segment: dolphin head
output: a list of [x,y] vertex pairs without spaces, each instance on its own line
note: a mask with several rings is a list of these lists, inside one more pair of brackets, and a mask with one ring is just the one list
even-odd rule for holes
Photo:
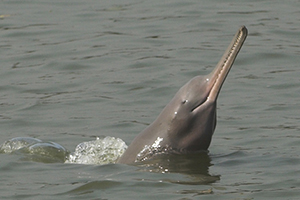
[[182,151],[190,151],[207,150],[211,142],[211,139],[216,126],[216,103],[218,95],[236,57],[247,35],[247,29],[243,26],[235,36],[231,44],[213,71],[209,74],[205,76],[196,76],[187,83],[179,90],[171,101],[160,114],[165,117],[169,116],[169,120],[167,120],[167,135],[172,148]]
[[168,136],[172,148],[181,151],[189,151],[206,150],[209,146],[216,124],[216,98],[212,98],[211,93],[213,87],[212,80],[209,76],[196,76],[187,83],[179,90],[171,101],[162,112],[162,115],[169,115],[168,126]]

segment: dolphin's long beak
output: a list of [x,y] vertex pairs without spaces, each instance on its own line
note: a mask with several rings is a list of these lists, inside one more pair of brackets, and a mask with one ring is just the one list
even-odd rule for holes
[[217,98],[223,83],[225,80],[232,66],[234,61],[244,42],[247,36],[247,28],[243,25],[238,31],[234,37],[231,43],[221,59],[213,71],[213,72],[209,74],[207,79],[208,79],[210,85],[212,85],[208,88],[211,88],[209,93],[208,100],[210,100],[215,101]]

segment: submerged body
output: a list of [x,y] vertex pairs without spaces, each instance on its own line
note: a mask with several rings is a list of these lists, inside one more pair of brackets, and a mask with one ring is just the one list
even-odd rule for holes
[[155,121],[144,130],[134,139],[125,152],[118,161],[118,163],[128,164],[149,159],[155,154],[167,152],[191,152],[203,150],[207,150],[211,142],[211,140],[216,124],[216,101],[221,88],[232,65],[247,36],[247,29],[243,26],[237,32],[228,48],[212,73],[205,76],[197,76],[192,79],[179,90],[171,101],[167,105],[160,114]]

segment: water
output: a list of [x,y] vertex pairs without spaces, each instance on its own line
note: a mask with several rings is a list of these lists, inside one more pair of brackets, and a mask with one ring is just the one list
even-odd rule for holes
[[300,58],[299,41],[300,22],[299,1],[200,1],[95,1],[0,1],[0,58],[1,62],[0,85],[0,144],[14,137],[31,137],[61,145],[72,153],[81,142],[95,141],[97,137],[106,136],[120,138],[129,144],[138,133],[153,121],[179,88],[194,76],[210,72],[221,57],[240,25],[247,25],[249,35],[223,87],[218,100],[218,123],[208,154],[161,158],[157,158],[160,164],[146,163],[140,166],[133,166],[113,164],[99,165],[68,164],[57,162],[49,163],[26,160],[22,154],[0,154],[1,182],[0,193],[1,199],[188,199],[297,199],[300,194],[299,168],[299,96],[300,92],[299,69]]

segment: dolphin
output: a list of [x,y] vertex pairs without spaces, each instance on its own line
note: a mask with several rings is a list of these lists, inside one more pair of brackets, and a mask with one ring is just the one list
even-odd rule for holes
[[203,76],[196,76],[183,86],[179,90],[170,102],[166,106],[152,124],[151,124],[139,134],[135,138],[121,157],[117,161],[117,163],[126,164],[130,164],[147,160],[158,154],[171,153],[182,153],[195,152],[203,150],[207,150],[211,142],[212,136],[216,126],[216,102],[218,95],[230,69],[247,36],[247,28],[243,25],[237,32],[223,56],[215,68],[210,74]]

